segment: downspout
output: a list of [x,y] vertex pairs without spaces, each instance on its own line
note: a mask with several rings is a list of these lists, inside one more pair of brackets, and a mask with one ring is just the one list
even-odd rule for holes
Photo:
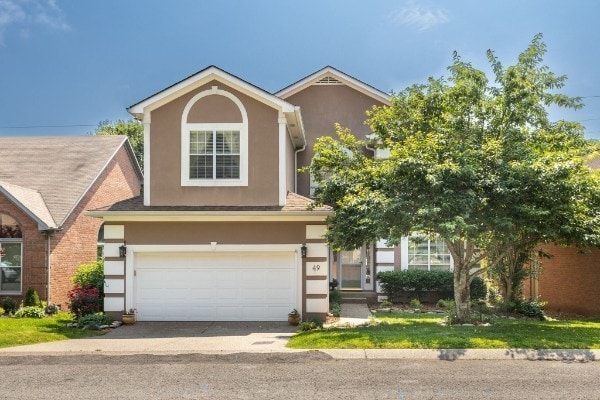
[[50,262],[51,250],[51,238],[56,231],[60,230],[60,228],[50,228],[41,232],[46,236],[46,255],[45,259],[46,263],[46,301],[47,305],[51,305],[50,292],[50,281],[51,283],[50,276],[51,278],[50,270],[51,266]]

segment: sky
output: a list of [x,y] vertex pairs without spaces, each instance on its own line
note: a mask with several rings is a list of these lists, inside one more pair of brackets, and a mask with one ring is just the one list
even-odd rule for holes
[[424,83],[428,77],[447,76],[453,51],[492,77],[485,51],[491,48],[505,66],[512,65],[537,33],[542,33],[548,49],[544,62],[555,74],[569,76],[561,93],[582,97],[586,107],[577,111],[552,108],[550,118],[581,122],[586,128],[586,137],[600,139],[600,23],[600,2],[593,0],[452,0],[340,0],[336,1],[236,0],[127,0],[0,0],[0,135],[84,135],[94,131],[99,122],[131,118],[125,108],[213,64],[269,92],[275,92],[329,65],[386,92],[398,92],[415,83]]

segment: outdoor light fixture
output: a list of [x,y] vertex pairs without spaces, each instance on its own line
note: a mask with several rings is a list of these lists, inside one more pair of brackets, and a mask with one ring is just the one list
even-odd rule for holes
[[126,257],[126,252],[127,250],[126,243],[125,243],[119,247],[119,256],[122,258]]
[[302,245],[301,250],[301,256],[303,259],[307,257],[307,247],[304,243],[304,245]]

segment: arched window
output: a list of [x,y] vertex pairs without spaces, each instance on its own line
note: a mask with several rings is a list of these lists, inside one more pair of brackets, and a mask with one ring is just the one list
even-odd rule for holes
[[247,113],[243,104],[236,96],[215,86],[211,89],[198,93],[187,103],[182,114],[181,133],[182,142],[181,181],[181,186],[248,186],[248,120]]
[[0,213],[0,293],[5,294],[21,294],[22,290],[21,281],[22,283],[22,232],[20,227],[16,220],[7,214]]

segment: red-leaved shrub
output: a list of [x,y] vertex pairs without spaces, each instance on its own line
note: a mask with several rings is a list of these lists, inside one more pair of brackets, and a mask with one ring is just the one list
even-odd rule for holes
[[80,286],[76,286],[68,292],[69,304],[72,313],[78,318],[86,315],[95,313],[100,311],[101,305],[100,295],[97,288],[90,286],[82,287]]

